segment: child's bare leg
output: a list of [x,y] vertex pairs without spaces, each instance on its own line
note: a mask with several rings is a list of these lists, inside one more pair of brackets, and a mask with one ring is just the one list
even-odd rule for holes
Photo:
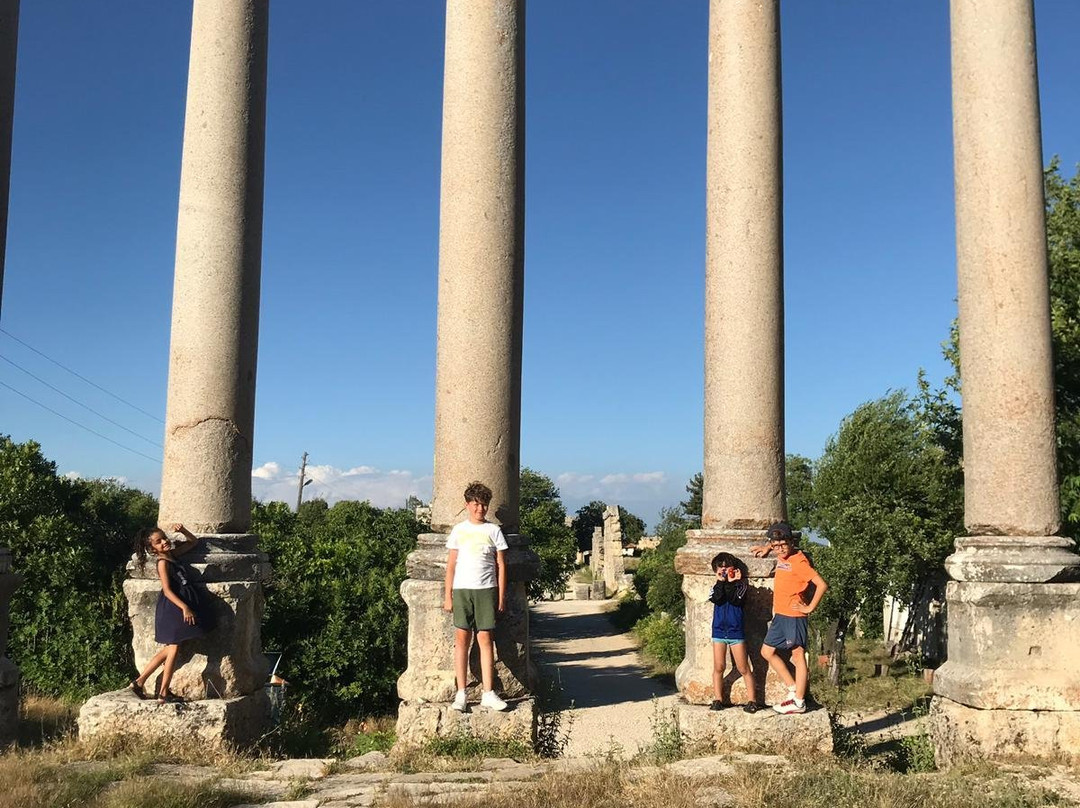
[[179,648],[178,644],[166,645],[164,650],[166,655],[164,661],[164,665],[159,687],[158,695],[160,699],[169,695],[170,691],[169,689]]
[[794,681],[796,694],[796,698],[801,700],[805,698],[807,690],[808,672],[805,649],[801,647],[796,647],[792,649],[791,658],[792,663],[795,669],[795,676]]
[[468,681],[468,656],[472,632],[467,629],[455,628],[455,639],[454,660],[456,681],[458,690],[462,691],[466,689]]
[[726,667],[726,643],[712,642],[713,656],[713,678],[714,700],[719,701],[723,701],[723,678]]
[[777,649],[768,645],[762,645],[762,656],[785,685],[789,688],[795,688],[796,682],[783,659],[777,654]]
[[135,681],[140,687],[144,686],[149,677],[164,663],[167,655],[167,647],[162,647],[148,662]]
[[756,695],[754,678],[749,663],[746,646],[745,642],[732,645],[731,648],[734,663],[742,678],[746,689],[747,699],[748,702],[757,702]]
[[493,670],[494,663],[493,656],[492,631],[479,630],[477,633],[477,641],[479,646],[481,669],[483,691],[488,692],[493,690],[494,671]]

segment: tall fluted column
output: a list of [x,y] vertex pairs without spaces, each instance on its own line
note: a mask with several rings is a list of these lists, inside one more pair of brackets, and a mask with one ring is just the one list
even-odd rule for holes
[[1056,535],[1060,526],[1055,457],[1054,398],[1042,162],[1033,0],[951,0],[954,149],[965,482],[965,522],[969,535],[956,539],[956,551],[948,560],[948,662],[936,673],[932,727],[940,762],[967,754],[1052,754],[1073,749],[1080,737],[1080,621],[1078,563],[1073,541]]
[[[401,593],[409,608],[408,668],[399,679],[398,738],[407,743],[458,731],[460,716],[448,708],[455,689],[451,616],[442,611],[447,532],[465,517],[463,493],[470,481],[481,480],[494,491],[488,518],[501,524],[509,544],[507,610],[495,627],[497,689],[514,699],[529,696],[534,674],[530,657],[526,581],[536,575],[538,559],[518,532],[520,401],[524,252],[524,0],[447,0],[438,303],[434,485],[431,522],[433,533],[420,535],[417,550],[410,555]],[[532,700],[524,699],[506,718],[523,741],[532,739]],[[507,735],[508,728],[472,725],[472,731]],[[477,648],[473,649],[471,669],[479,687]]]
[[0,0],[0,314],[2,314],[4,268],[6,260],[6,248],[10,174],[17,52],[18,27],[20,0]]
[[194,6],[178,222],[169,379],[160,522],[184,522],[192,530],[213,533],[241,533],[249,526],[261,259],[268,16],[268,0],[195,0]]
[[[783,399],[782,135],[779,0],[711,0],[709,28],[705,328],[705,448],[702,529],[688,532],[688,543],[675,556],[686,599],[686,656],[676,673],[676,682],[687,701],[704,704],[712,700],[711,603],[707,601],[715,579],[709,564],[719,551],[732,552],[746,562],[753,582],[745,613],[749,649],[759,649],[771,613],[772,559],[751,559],[749,548],[764,541],[764,528],[785,517]],[[767,666],[758,655],[751,658],[761,693],[766,683]],[[732,691],[737,701],[745,696],[741,680]]]
[[[178,221],[166,429],[159,525],[182,522],[203,540],[186,558],[205,587],[217,626],[204,637],[181,645],[170,691],[190,703],[181,711],[154,711],[127,690],[97,696],[84,705],[79,716],[80,736],[115,733],[160,737],[164,733],[191,733],[195,724],[206,743],[243,743],[259,738],[269,726],[270,704],[265,688],[268,664],[261,647],[262,583],[270,576],[266,556],[257,550],[257,536],[245,533],[250,525],[252,452],[260,279],[269,0],[194,0]],[[154,615],[160,587],[154,564],[132,561],[124,590],[129,603],[136,666],[142,668],[161,646],[155,642]],[[146,683],[151,694],[158,686],[157,674]]]

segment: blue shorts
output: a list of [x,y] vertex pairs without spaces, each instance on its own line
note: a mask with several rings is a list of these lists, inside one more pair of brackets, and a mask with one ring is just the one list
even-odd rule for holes
[[739,644],[744,643],[744,639],[740,638],[736,639],[713,637],[712,640],[713,643],[721,643],[729,645],[735,645]]
[[806,616],[792,617],[775,614],[762,644],[781,649],[788,650],[798,647],[805,649],[807,645],[807,630],[808,620]]

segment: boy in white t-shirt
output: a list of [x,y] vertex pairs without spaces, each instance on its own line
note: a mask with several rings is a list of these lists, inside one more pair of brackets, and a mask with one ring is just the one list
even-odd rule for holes
[[500,527],[485,520],[493,492],[483,483],[474,481],[464,490],[468,519],[453,527],[447,541],[448,555],[445,580],[444,611],[452,612],[455,629],[455,646],[454,657],[457,691],[451,707],[459,711],[465,711],[468,676],[468,655],[473,632],[479,647],[483,690],[480,705],[493,710],[506,710],[507,704],[493,692],[494,671],[493,638],[496,616],[504,611],[506,580],[505,553],[508,546]]

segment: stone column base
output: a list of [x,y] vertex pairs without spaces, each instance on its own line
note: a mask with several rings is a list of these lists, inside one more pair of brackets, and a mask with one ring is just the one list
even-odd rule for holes
[[1075,755],[1080,749],[1080,711],[982,709],[972,708],[936,695],[932,700],[928,719],[937,765],[943,768],[975,758],[1007,758],[1020,755],[1051,758],[1063,755]]
[[397,743],[407,746],[421,746],[432,738],[464,736],[482,739],[518,742],[532,747],[535,739],[536,707],[534,698],[524,698],[510,701],[507,711],[498,712],[482,708],[475,702],[469,703],[469,712],[463,713],[453,710],[447,703],[400,703],[396,727]]
[[0,657],[0,748],[14,741],[17,735],[19,707],[19,670],[8,658]]
[[83,740],[101,736],[130,736],[155,741],[165,738],[190,741],[215,748],[251,746],[271,729],[271,704],[268,694],[262,689],[250,695],[227,699],[214,699],[161,705],[154,700],[140,700],[129,688],[94,696],[81,707],[78,718],[79,738]]
[[776,753],[788,756],[833,754],[832,730],[827,711],[821,708],[802,714],[781,715],[767,708],[752,714],[745,713],[740,708],[712,711],[705,706],[682,704],[677,707],[677,718],[681,735],[687,744],[705,744],[722,751],[737,751],[759,753]]

